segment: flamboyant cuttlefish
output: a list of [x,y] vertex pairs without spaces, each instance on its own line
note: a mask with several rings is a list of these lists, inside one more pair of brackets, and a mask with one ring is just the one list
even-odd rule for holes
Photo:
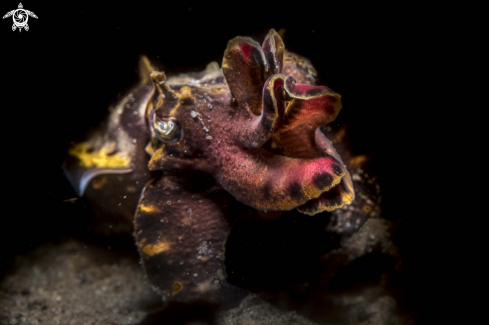
[[[340,96],[327,87],[315,85],[316,72],[308,60],[286,50],[279,34],[271,29],[261,46],[251,38],[237,37],[228,42],[221,67],[214,61],[203,72],[183,74],[168,78],[163,72],[157,72],[146,57],[142,56],[139,63],[140,81],[111,111],[106,122],[85,141],[71,147],[64,168],[70,181],[80,196],[85,195],[93,206],[107,214],[127,220],[134,220],[134,233],[145,270],[151,283],[165,296],[180,301],[202,300],[223,301],[241,290],[227,283],[224,262],[224,245],[234,219],[250,211],[264,218],[294,209],[303,213],[305,218],[322,213],[331,218],[330,230],[349,233],[356,230],[365,220],[370,209],[367,195],[355,200],[365,213],[356,214],[346,207],[354,201],[355,174],[352,178],[346,168],[359,162],[346,154],[345,163],[320,128],[334,120],[341,109]],[[333,141],[340,141],[341,135],[335,135]]]

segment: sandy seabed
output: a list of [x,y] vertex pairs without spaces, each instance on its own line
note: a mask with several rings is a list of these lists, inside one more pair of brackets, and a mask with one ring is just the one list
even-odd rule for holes
[[[307,318],[305,313],[291,308],[280,308],[264,300],[257,295],[251,294],[242,301],[238,307],[227,310],[220,310],[207,306],[165,305],[159,295],[154,292],[138,262],[136,249],[130,257],[127,252],[95,244],[88,244],[80,240],[69,239],[55,243],[48,243],[16,257],[0,284],[0,324],[19,325],[63,324],[78,325],[87,324],[121,325],[138,324],[142,325],[159,324],[191,324],[196,325],[209,324],[260,325],[291,324],[311,325],[317,323]],[[328,296],[329,309],[342,311],[343,318],[320,321],[321,324],[403,324],[410,323],[408,319],[399,314],[396,299],[385,291],[381,283],[353,292],[349,292]],[[356,234],[343,243],[343,248],[328,255],[329,264],[334,265],[335,261],[344,264],[369,253],[373,247],[395,256],[390,243],[385,220],[370,221]],[[311,298],[316,300],[322,295]]]
[[[115,325],[144,324],[146,317],[162,309],[162,301],[147,282],[142,267],[130,259],[122,259],[106,258],[111,253],[98,247],[88,246],[81,242],[70,240],[59,245],[50,244],[42,246],[23,256],[17,257],[10,273],[0,283],[0,324],[68,324],[72,325],[93,324]],[[213,315],[199,315],[205,320],[180,320],[174,322],[184,324],[209,324],[209,318],[214,318],[211,323],[228,324],[316,324],[293,312],[283,312],[251,294],[241,303],[240,307]],[[173,311],[169,318],[178,318]],[[181,318],[190,318],[186,315]]]

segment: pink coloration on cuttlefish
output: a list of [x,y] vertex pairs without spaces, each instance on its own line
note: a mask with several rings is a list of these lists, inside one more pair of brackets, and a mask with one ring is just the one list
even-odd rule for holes
[[[308,216],[341,208],[354,200],[353,183],[344,163],[320,127],[335,120],[341,108],[340,96],[327,87],[315,85],[315,71],[308,61],[286,50],[279,34],[271,29],[262,45],[249,38],[237,37],[228,42],[220,69],[217,63],[210,63],[205,71],[168,77],[162,72],[157,72],[144,56],[140,61],[139,72],[141,81],[111,112],[108,121],[86,141],[72,147],[64,167],[70,180],[80,195],[84,194],[107,214],[118,214],[130,220],[135,210],[135,236],[145,269],[152,284],[165,296],[178,301],[208,300],[221,301],[241,295],[244,291],[227,283],[224,265],[224,246],[237,204],[243,204],[259,212],[297,210]],[[121,208],[121,196],[125,201]]]

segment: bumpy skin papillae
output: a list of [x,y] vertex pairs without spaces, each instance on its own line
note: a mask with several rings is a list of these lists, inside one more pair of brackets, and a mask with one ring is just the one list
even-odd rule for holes
[[[132,150],[130,164],[123,160],[120,166],[137,171],[131,182],[148,183],[142,192],[135,219],[136,237],[145,269],[152,284],[169,297],[181,301],[204,299],[219,302],[241,294],[223,281],[225,270],[221,262],[225,240],[230,228],[229,217],[223,209],[223,199],[208,196],[209,190],[216,187],[224,190],[231,199],[227,204],[235,206],[236,200],[260,211],[286,211],[296,208],[303,213],[311,215],[340,208],[351,203],[354,197],[352,181],[340,157],[319,127],[334,120],[341,108],[340,96],[326,87],[314,85],[314,70],[308,61],[285,51],[281,37],[272,29],[261,46],[249,38],[237,37],[229,42],[223,58],[222,73],[216,64],[210,64],[204,72],[167,78],[163,72],[148,72],[153,86],[140,85],[135,95],[146,99],[147,105],[133,114],[139,120],[144,119],[146,124],[130,132],[144,132],[147,140],[144,149],[138,138]],[[107,153],[105,138],[100,136],[95,150],[71,151],[72,156],[82,162],[85,156],[94,152],[107,158],[127,151],[118,141],[116,153]],[[213,254],[201,255],[203,242],[212,243]],[[150,156],[149,160],[139,156],[142,149]],[[114,164],[112,172],[121,172],[122,168]],[[117,133],[123,145],[126,134]],[[159,176],[148,182],[150,173]],[[74,175],[78,175],[80,167],[74,166]],[[106,131],[111,137],[114,129],[109,127]],[[146,159],[147,164],[143,163],[137,159]],[[96,178],[89,183],[94,187]]]

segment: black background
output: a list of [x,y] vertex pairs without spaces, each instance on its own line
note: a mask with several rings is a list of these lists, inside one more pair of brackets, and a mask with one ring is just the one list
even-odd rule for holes
[[[434,40],[419,36],[432,32],[419,27],[427,18],[402,6],[388,7],[369,3],[341,8],[325,2],[321,8],[301,2],[288,6],[279,3],[255,5],[233,2],[223,6],[182,1],[177,4],[168,2],[146,3],[139,1],[129,5],[121,2],[113,6],[88,5],[81,2],[50,4],[35,2],[23,2],[24,8],[33,11],[40,19],[29,18],[30,31],[11,32],[12,18],[0,20],[2,82],[0,108],[2,171],[1,255],[7,267],[14,256],[61,235],[68,236],[86,226],[86,213],[81,205],[62,201],[75,197],[60,168],[69,143],[81,138],[88,129],[96,126],[105,115],[108,104],[137,80],[136,68],[138,53],[163,62],[166,73],[202,70],[212,59],[220,62],[228,40],[236,36],[251,36],[261,42],[270,28],[286,30],[284,41],[288,49],[311,59],[324,83],[342,95],[343,109],[339,118],[348,125],[355,152],[369,154],[372,158],[372,167],[377,171],[382,192],[384,217],[393,220],[403,220],[395,239],[411,271],[404,288],[411,306],[429,319],[438,313],[431,302],[442,295],[440,289],[445,285],[437,277],[445,262],[439,257],[444,246],[432,236],[438,231],[439,217],[424,207],[432,189],[427,181],[433,172],[421,146],[426,136],[420,111],[425,109],[420,86],[428,76],[419,72],[433,60],[426,48]],[[2,15],[17,7],[18,3],[5,1],[1,6]]]

